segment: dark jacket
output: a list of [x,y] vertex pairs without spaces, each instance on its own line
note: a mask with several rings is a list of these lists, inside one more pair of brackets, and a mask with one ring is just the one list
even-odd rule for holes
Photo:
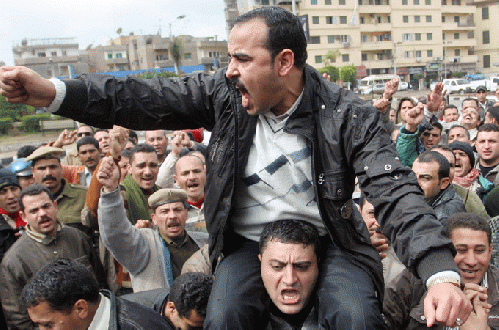
[[[353,93],[325,80],[313,68],[306,66],[304,70],[305,86],[301,103],[286,123],[285,132],[302,136],[313,146],[312,173],[321,216],[335,244],[350,255],[355,262],[372,276],[380,292],[382,291],[382,269],[378,253],[371,245],[367,229],[362,219],[353,216],[352,194],[357,175],[360,187],[375,207],[376,218],[380,220],[384,235],[392,241],[401,261],[425,279],[438,271],[456,269],[451,252],[453,247],[450,241],[442,235],[442,227],[425,201],[412,171],[402,165],[376,110],[367,102],[360,99]],[[241,95],[225,76],[226,69],[221,69],[211,76],[199,75],[170,79],[157,78],[148,80],[130,78],[122,79],[100,75],[82,75],[77,80],[66,80],[67,94],[57,114],[98,127],[111,128],[114,123],[135,130],[176,129],[203,127],[212,132],[208,149],[205,212],[210,240],[210,257],[213,262],[232,242],[230,215],[235,186],[245,169],[256,128],[257,117],[248,115],[241,103]]]
[[112,293],[106,290],[102,290],[101,293],[111,300],[111,314],[109,326],[108,330],[156,330],[154,329],[163,330],[175,330],[175,328],[165,319],[160,315],[151,309],[142,306],[138,304],[124,299],[118,298]]
[[447,218],[453,214],[466,211],[463,201],[459,195],[455,191],[451,183],[447,188],[439,193],[434,199],[429,202],[430,205],[433,209],[438,219],[443,223]]
[[3,258],[3,257],[9,248],[15,243],[18,238],[19,237],[14,235],[17,233],[17,230],[13,228],[8,224],[4,218],[4,217],[5,216],[0,214],[0,262]]
[[[383,308],[384,317],[389,330],[420,330],[427,329],[423,303],[426,295],[425,287],[422,282],[405,269],[386,289]],[[499,329],[499,268],[494,266],[490,266],[487,272],[488,291],[487,289],[488,298],[487,302],[492,305],[488,318],[488,325],[495,330]],[[447,328],[438,324],[429,329],[445,330]]]
[[138,304],[147,308],[152,309],[158,313],[158,314],[163,315],[166,304],[168,300],[168,296],[170,292],[170,288],[163,288],[159,289],[138,292],[121,296],[124,299]]

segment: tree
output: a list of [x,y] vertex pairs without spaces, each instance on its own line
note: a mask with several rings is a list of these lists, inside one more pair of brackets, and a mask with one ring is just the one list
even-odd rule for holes
[[120,27],[119,27],[116,32],[117,34],[121,36],[122,32],[122,28]]
[[152,70],[147,72],[146,72],[141,75],[140,78],[145,79],[151,79],[157,77],[168,77],[166,78],[173,77],[178,77],[178,75],[172,72],[166,71],[161,70],[161,71]]
[[343,82],[349,82],[354,83],[356,79],[357,74],[356,69],[356,67],[352,65],[348,66],[345,66],[340,69],[340,77]]
[[175,37],[171,44],[170,48],[170,52],[173,58],[175,65],[175,72],[178,76],[179,72],[179,69],[181,64],[181,60],[183,55],[183,47],[181,39]]
[[330,50],[332,51],[328,51],[327,55],[325,55],[324,60],[325,66],[329,66],[336,61],[336,58],[340,55],[340,51],[338,50]]
[[34,109],[33,107],[28,106],[20,104],[12,104],[6,101],[4,96],[0,96],[0,118],[9,117],[13,120],[15,121],[17,120],[24,115],[28,114],[33,113]]
[[340,76],[339,73],[340,72],[338,68],[334,66],[326,66],[323,68],[318,69],[318,70],[321,74],[326,73],[330,76],[330,80],[333,82],[339,81],[338,80]]

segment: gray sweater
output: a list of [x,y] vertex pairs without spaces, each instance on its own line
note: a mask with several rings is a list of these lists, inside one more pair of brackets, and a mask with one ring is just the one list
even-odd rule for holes
[[[169,288],[169,285],[166,274],[166,267],[172,267],[165,264],[162,239],[157,228],[152,229],[148,228],[139,229],[133,226],[126,216],[123,199],[119,188],[110,193],[106,193],[102,192],[99,201],[98,214],[100,235],[105,246],[111,252],[118,262],[124,266],[129,272],[131,276],[132,287],[135,292],[163,288]],[[207,243],[208,238],[208,234],[200,232],[187,232],[200,248]]]

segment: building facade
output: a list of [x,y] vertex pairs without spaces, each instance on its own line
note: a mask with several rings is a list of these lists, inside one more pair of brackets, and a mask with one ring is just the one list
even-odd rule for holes
[[478,59],[478,66],[483,74],[495,74],[499,73],[499,23],[497,18],[499,17],[499,0],[476,0],[472,4],[476,6],[475,21],[476,19],[476,27],[475,34],[477,42],[476,54]]
[[78,44],[75,38],[46,38],[44,39],[25,39],[13,47],[13,52],[15,65],[28,67],[39,73],[42,77],[49,78],[54,77],[69,76],[71,70],[75,73],[83,73],[89,71],[88,58],[80,53]]

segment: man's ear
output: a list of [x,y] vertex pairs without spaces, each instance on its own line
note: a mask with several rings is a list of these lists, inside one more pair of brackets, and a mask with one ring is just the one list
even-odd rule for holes
[[157,225],[156,216],[155,218],[155,213],[151,213],[151,219],[154,225]]
[[170,319],[170,316],[174,314],[176,312],[176,308],[173,302],[169,301],[167,301],[167,302],[164,309],[164,313],[167,318]]
[[258,257],[261,263],[262,260],[262,255],[260,254],[258,254]]
[[79,318],[83,320],[87,318],[89,313],[89,306],[87,301],[83,299],[79,299],[73,306],[73,312],[75,312],[78,317]]
[[440,184],[441,190],[443,190],[447,188],[450,184],[450,179],[449,177],[445,177],[440,180]]
[[283,49],[277,54],[275,58],[274,63],[278,69],[278,74],[283,77],[288,75],[291,70],[294,66],[294,54],[292,50],[288,49]]

